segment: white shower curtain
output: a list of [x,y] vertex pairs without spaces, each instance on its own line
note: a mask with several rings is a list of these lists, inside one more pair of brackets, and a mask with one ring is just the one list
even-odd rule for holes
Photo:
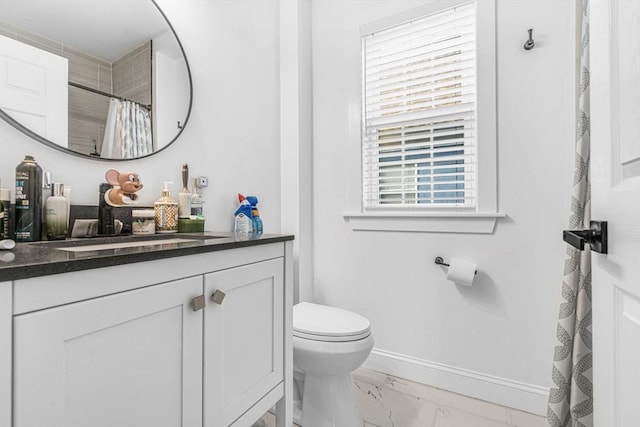
[[101,157],[105,158],[120,159],[136,158],[153,153],[153,145],[150,113],[146,108],[134,102],[128,101],[121,101],[115,98],[111,98],[110,103],[101,152]]
[[[547,424],[552,427],[593,427],[592,339],[591,290],[591,257],[589,248],[581,251],[567,245],[567,257],[565,262],[562,292],[563,301],[560,306],[556,336],[557,342],[555,350],[552,374],[553,386],[550,391],[547,413]],[[589,89],[589,39],[588,0],[583,0],[582,13],[582,26],[578,122],[575,152],[575,168],[569,225],[570,229],[588,229],[590,224],[590,183],[589,176],[590,154],[590,112]]]

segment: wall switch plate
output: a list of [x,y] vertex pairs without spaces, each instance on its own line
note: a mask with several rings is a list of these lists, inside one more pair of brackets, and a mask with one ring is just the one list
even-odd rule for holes
[[196,178],[196,186],[200,188],[203,188],[208,186],[208,178],[204,176],[200,176]]

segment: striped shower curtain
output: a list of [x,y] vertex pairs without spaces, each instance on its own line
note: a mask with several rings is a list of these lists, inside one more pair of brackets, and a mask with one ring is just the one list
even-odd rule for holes
[[[591,257],[589,249],[580,251],[567,244],[567,257],[565,262],[561,293],[563,300],[560,306],[556,337],[556,343],[552,373],[553,386],[550,391],[547,413],[547,424],[552,427],[593,427],[592,339],[591,290]],[[581,19],[581,48],[579,102],[575,159],[575,168],[569,225],[570,229],[588,229],[590,220],[590,186],[589,175],[590,153],[590,112],[589,89],[589,37],[588,0],[583,0]]]

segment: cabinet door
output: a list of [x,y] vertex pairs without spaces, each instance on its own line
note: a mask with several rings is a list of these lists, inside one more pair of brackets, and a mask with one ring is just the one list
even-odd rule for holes
[[190,299],[202,294],[203,278],[199,276],[17,316],[14,321],[14,427],[196,427],[202,425],[201,390],[202,386],[202,311],[193,312]]
[[[205,427],[215,427],[228,426],[283,380],[283,262],[280,258],[209,274],[205,276],[205,294],[209,300],[205,311],[204,344],[204,407]],[[217,289],[227,294],[221,304],[211,303],[211,296]]]
[[11,387],[12,375],[11,371],[12,359],[11,345],[12,345],[12,282],[0,282],[0,427],[11,427],[11,412],[12,392]]

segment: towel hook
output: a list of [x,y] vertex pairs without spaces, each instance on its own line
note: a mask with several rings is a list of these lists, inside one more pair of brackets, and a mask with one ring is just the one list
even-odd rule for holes
[[529,38],[526,42],[525,41],[524,48],[526,50],[532,50],[535,45],[535,43],[532,37],[533,28],[528,30]]

